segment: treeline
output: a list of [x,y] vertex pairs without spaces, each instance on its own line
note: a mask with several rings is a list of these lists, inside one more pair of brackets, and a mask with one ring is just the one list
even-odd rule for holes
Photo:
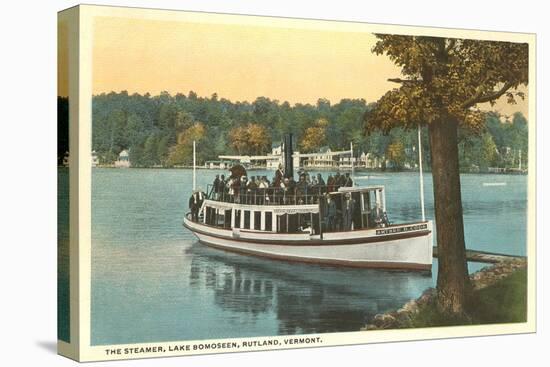
[[[196,140],[199,163],[209,160],[215,160],[221,154],[264,154],[271,151],[272,143],[279,143],[285,133],[294,133],[298,148],[302,152],[315,152],[324,147],[329,147],[333,150],[349,149],[349,143],[354,142],[354,151],[368,153],[395,168],[413,167],[416,161],[417,132],[394,128],[387,136],[379,132],[366,136],[364,126],[364,114],[374,106],[361,99],[344,99],[334,105],[322,98],[315,104],[295,104],[259,97],[253,102],[233,102],[213,94],[210,98],[200,97],[195,93],[170,95],[166,91],[157,96],[123,93],[100,94],[93,97],[93,146],[102,164],[113,163],[123,149],[128,149],[132,166],[138,167],[190,165],[192,161],[192,141]],[[505,167],[518,165],[518,153],[521,148],[523,165],[527,163],[527,121],[521,113],[516,113],[508,123],[502,123],[499,114],[489,112],[485,131],[479,134],[462,131],[460,146],[461,167]],[[428,133],[423,133],[426,164],[430,163]]]

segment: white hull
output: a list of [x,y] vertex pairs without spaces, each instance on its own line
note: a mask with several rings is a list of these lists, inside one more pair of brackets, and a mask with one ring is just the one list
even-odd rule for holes
[[214,227],[190,221],[186,216],[183,224],[196,235],[200,241],[206,245],[230,251],[282,260],[356,267],[371,267],[393,269],[406,269],[431,270],[432,262],[432,221],[406,224],[374,229],[340,232],[324,233],[322,239],[317,235],[311,235],[307,233],[287,234],[235,229],[233,230]]

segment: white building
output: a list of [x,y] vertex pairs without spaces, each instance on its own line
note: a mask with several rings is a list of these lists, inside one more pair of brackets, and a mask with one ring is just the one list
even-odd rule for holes
[[69,153],[67,150],[64,155],[62,163],[64,167],[68,167],[69,165]]
[[267,154],[266,164],[266,168],[275,170],[279,168],[279,164],[283,164],[282,150],[282,146],[281,144],[275,145],[276,144],[272,145],[272,152]]
[[94,149],[91,154],[91,163],[92,167],[96,167],[98,165],[99,161],[96,151]]
[[222,160],[213,160],[211,161],[206,161],[205,164],[205,168],[212,169],[225,169],[229,167],[228,163]]
[[120,168],[129,168],[131,165],[129,158],[129,152],[126,150],[124,150],[120,152],[119,157],[117,161],[115,161],[115,167]]
[[337,161],[334,161],[331,149],[327,147],[320,148],[318,153],[313,156],[307,158],[304,163],[305,167],[312,168],[329,168],[337,166]]
[[375,156],[370,153],[367,153],[363,152],[358,158],[358,162],[357,162],[359,167],[370,168],[372,169],[381,168],[382,164],[382,160]]
[[352,166],[352,161],[355,168],[357,165],[358,161],[356,157],[344,156],[340,156],[338,162],[338,166],[342,168],[351,168]]

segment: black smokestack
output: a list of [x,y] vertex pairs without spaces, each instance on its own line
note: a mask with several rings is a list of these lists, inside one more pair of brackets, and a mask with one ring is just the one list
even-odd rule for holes
[[284,162],[285,166],[284,168],[285,178],[292,178],[293,176],[293,139],[292,134],[286,134],[284,137]]

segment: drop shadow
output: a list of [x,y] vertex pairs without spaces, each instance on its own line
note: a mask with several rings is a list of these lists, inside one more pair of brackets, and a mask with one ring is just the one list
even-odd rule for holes
[[36,345],[51,353],[56,354],[57,354],[57,342],[53,341],[38,341],[37,340]]

